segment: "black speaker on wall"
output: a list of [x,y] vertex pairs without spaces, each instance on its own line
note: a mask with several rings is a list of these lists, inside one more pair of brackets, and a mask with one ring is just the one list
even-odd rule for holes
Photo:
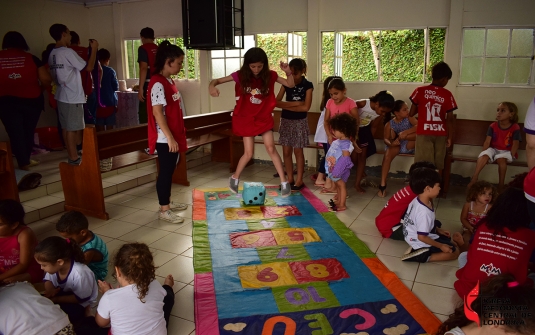
[[182,15],[184,42],[186,48],[210,50],[231,49],[243,48],[243,28],[244,14],[243,12],[244,0],[182,0]]

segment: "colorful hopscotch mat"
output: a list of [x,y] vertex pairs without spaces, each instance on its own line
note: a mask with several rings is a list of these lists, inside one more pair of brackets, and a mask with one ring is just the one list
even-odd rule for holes
[[239,194],[234,194],[225,189],[197,189],[193,191],[193,233],[194,247],[196,334],[201,335],[366,335],[383,334],[392,335],[433,333],[441,323],[412,293],[331,211],[306,188],[286,198],[281,198],[277,188],[268,188],[264,206],[245,206]]

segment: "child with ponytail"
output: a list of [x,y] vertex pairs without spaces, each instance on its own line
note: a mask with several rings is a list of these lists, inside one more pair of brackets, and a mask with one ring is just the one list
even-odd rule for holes
[[167,335],[167,327],[171,311],[174,304],[173,277],[168,274],[163,286],[155,279],[155,268],[152,254],[147,245],[142,243],[129,243],[122,246],[115,256],[113,265],[115,270],[114,277],[119,284],[119,288],[113,288],[108,282],[98,281],[99,288],[103,295],[99,303],[95,320],[99,326],[104,327],[111,325],[110,333],[114,335],[132,334],[141,335]]
[[[455,309],[454,313],[442,324],[434,335],[500,335],[510,334],[525,335],[534,334],[535,324],[535,288],[519,284],[511,274],[501,274],[496,276],[491,277],[480,283],[480,288],[476,300],[466,299],[465,302],[469,306],[462,305]],[[478,314],[480,325],[466,317],[467,310]],[[519,307],[524,308],[520,311],[509,309]],[[508,308],[506,313],[503,313],[504,309],[498,309],[501,308]],[[502,305],[494,301],[503,301]],[[485,303],[487,299],[493,302]],[[490,311],[490,307],[495,308]]]
[[64,239],[58,236],[52,236],[45,239],[38,244],[35,249],[35,259],[46,273],[44,278],[45,296],[60,307],[69,317],[72,324],[76,323],[85,317],[85,310],[87,306],[92,306],[96,305],[98,290],[94,274],[89,267],[83,264],[84,258],[83,253],[78,245],[74,240]]

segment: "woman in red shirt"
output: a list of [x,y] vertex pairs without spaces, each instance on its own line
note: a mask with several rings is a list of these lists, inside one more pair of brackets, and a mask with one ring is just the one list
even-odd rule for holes
[[38,165],[38,161],[31,161],[30,156],[33,149],[35,128],[44,107],[44,102],[42,90],[51,84],[51,78],[43,63],[39,59],[28,52],[29,48],[23,36],[19,32],[11,31],[4,36],[0,53],[0,119],[3,123],[11,142],[12,151],[16,158],[20,169],[28,170],[30,166]]

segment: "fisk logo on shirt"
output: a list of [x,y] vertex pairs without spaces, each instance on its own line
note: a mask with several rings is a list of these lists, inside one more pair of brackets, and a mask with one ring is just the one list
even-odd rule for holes
[[427,121],[434,121],[434,122],[438,121],[442,121],[442,120],[440,116],[441,104],[437,103],[435,103],[431,105],[431,102],[429,102],[424,106],[426,106],[427,112]]
[[442,124],[426,124],[428,123],[424,124],[424,130],[437,131],[445,131],[445,129]]

